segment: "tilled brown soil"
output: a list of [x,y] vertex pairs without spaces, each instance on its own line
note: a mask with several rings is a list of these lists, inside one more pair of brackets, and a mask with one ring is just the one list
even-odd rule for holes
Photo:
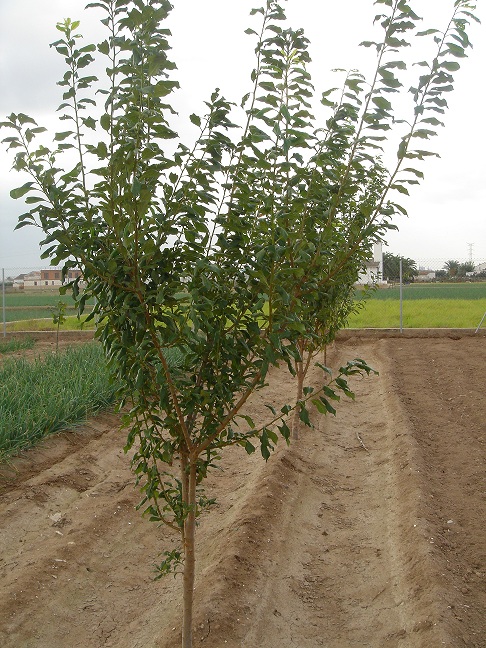
[[[196,646],[260,648],[381,648],[486,647],[485,511],[486,407],[485,391],[486,343],[485,337],[395,338],[383,339],[348,337],[329,352],[329,365],[361,356],[381,372],[379,376],[353,381],[356,400],[339,403],[337,419],[313,415],[315,429],[302,429],[302,438],[288,448],[282,443],[268,463],[237,448],[226,450],[220,469],[208,478],[208,492],[219,501],[198,528],[198,571],[196,589]],[[5,648],[174,648],[179,645],[181,578],[153,579],[153,565],[174,542],[167,531],[141,518],[135,507],[139,499],[115,415],[102,415],[81,429],[54,437],[2,470],[0,505],[0,647]],[[257,395],[248,406],[253,418],[267,418],[265,403],[284,404],[293,389],[292,380],[276,371],[267,390]]]

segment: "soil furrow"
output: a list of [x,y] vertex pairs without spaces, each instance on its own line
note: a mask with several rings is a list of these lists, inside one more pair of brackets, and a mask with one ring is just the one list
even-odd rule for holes
[[[220,470],[212,472],[207,483],[208,496],[217,496],[218,504],[202,518],[198,533],[198,570],[196,584],[195,646],[243,648],[486,648],[485,532],[486,402],[484,396],[484,369],[486,365],[485,337],[360,339],[350,336],[338,343],[328,358],[335,365],[359,355],[380,369],[380,375],[353,382],[356,400],[339,402],[337,418],[313,416],[316,429],[302,428],[302,438],[288,448],[282,443],[266,465],[257,452],[249,458],[240,447],[225,450]],[[103,415],[72,435],[58,435],[15,461],[15,470],[3,466],[0,496],[0,645],[4,648],[178,648],[181,578],[153,579],[153,564],[175,542],[168,532],[143,519],[135,508],[139,500],[115,417]],[[279,406],[290,400],[294,387],[291,379],[276,370],[269,388],[248,402],[248,410],[257,421],[268,420],[267,402]]]

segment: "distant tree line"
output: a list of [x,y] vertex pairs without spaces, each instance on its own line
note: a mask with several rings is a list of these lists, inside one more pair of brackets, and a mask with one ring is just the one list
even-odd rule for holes
[[474,272],[474,263],[470,262],[461,263],[456,260],[448,260],[444,265],[444,269],[438,271],[435,275],[439,278],[455,279],[459,278],[463,278],[467,276],[467,273]]
[[[398,282],[400,278],[400,259],[402,262],[402,277],[404,283],[412,283],[418,275],[417,263],[415,260],[388,252],[383,253],[383,279],[392,282]],[[475,267],[473,262],[460,262],[456,260],[449,260],[444,264],[444,268],[435,272],[436,279],[441,280],[459,280],[468,277],[468,274],[474,272]],[[482,278],[486,276],[485,272],[474,275],[474,278]]]

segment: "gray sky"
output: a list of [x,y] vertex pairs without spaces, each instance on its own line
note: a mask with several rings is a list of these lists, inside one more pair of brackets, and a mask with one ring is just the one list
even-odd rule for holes
[[[445,117],[446,128],[428,145],[442,156],[421,164],[426,180],[418,187],[412,187],[412,197],[403,201],[410,217],[398,219],[399,232],[388,235],[389,250],[422,261],[451,258],[466,259],[469,253],[467,243],[473,243],[473,259],[486,261],[486,167],[483,153],[486,149],[486,124],[481,83],[484,78],[482,63],[486,60],[486,25],[473,25],[469,32],[474,46],[456,77],[456,89],[448,98],[450,108]],[[65,17],[80,19],[86,43],[104,38],[98,10],[84,10],[85,0],[0,0],[0,119],[10,112],[25,112],[53,130],[65,130],[65,125],[56,125],[55,111],[61,100],[60,88],[55,85],[64,72],[62,59],[48,44],[60,37],[54,24]],[[173,57],[179,68],[175,75],[183,87],[173,98],[182,118],[193,112],[202,113],[202,103],[215,87],[220,87],[227,98],[238,101],[249,88],[249,75],[252,68],[254,41],[242,32],[253,23],[248,11],[259,4],[257,0],[172,0],[175,7],[167,23],[173,32]],[[332,68],[357,68],[364,72],[373,68],[373,50],[356,47],[360,41],[372,39],[375,8],[370,0],[341,0],[337,3],[308,0],[287,0],[286,11],[293,27],[303,27],[311,41],[312,73],[317,96],[321,91],[339,84]],[[10,200],[9,191],[26,180],[20,175],[9,171],[12,160],[2,146],[0,153],[0,267],[18,269],[39,266],[39,231],[29,227],[13,232],[18,215],[25,211],[23,202]],[[425,18],[423,29],[430,27],[443,28],[447,23],[454,0],[411,0],[412,8]],[[427,52],[415,49],[412,60],[424,58]],[[191,129],[179,125],[179,132],[191,138]],[[424,39],[417,39],[417,48],[424,48]],[[0,137],[8,134],[3,128]]]

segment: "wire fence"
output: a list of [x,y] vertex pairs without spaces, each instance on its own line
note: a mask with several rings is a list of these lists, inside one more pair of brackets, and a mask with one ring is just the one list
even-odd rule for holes
[[[357,317],[349,323],[351,327],[368,328],[478,328],[486,325],[486,259],[410,259],[378,251],[375,257],[364,270],[360,280],[360,284],[375,284],[376,288]],[[53,314],[61,300],[67,316],[77,315],[77,307],[69,292],[62,296],[59,291],[63,282],[61,268],[31,267],[18,267],[1,269],[2,300],[1,305],[4,337],[8,330],[18,329],[21,322],[25,322],[26,331],[34,322],[53,320]],[[81,272],[72,270],[68,279],[74,279]],[[86,309],[89,313],[90,306],[89,302]]]
[[1,298],[2,324],[3,336],[6,336],[7,331],[22,328],[21,323],[25,323],[25,330],[32,328],[35,322],[35,330],[39,330],[53,322],[53,316],[61,308],[65,317],[78,315],[78,308],[69,292],[61,296],[60,289],[64,283],[75,278],[80,275],[80,270],[71,270],[64,282],[61,268],[43,267],[18,267],[14,268],[2,268],[0,277],[2,293]]
[[389,281],[398,280],[398,264],[397,260],[402,259],[403,274],[405,282],[423,283],[444,282],[448,283],[455,282],[465,282],[486,281],[486,258],[480,259],[432,259],[420,259],[416,260],[387,254],[386,251],[383,255],[383,277]]
[[375,290],[358,316],[351,319],[353,327],[366,328],[399,328],[401,332],[405,328],[463,328],[479,330],[486,318],[486,259],[411,259],[384,252],[375,257],[361,277],[360,284],[374,284]]

